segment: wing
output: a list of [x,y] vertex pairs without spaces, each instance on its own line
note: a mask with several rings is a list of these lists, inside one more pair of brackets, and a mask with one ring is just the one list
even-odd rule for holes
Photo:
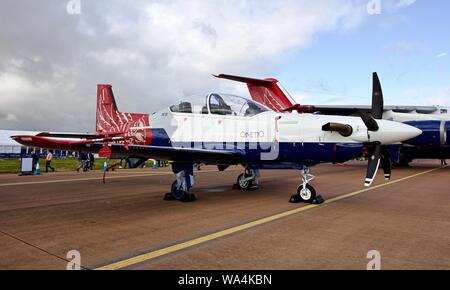
[[332,115],[340,115],[349,116],[357,114],[360,112],[369,113],[371,112],[371,107],[369,106],[356,106],[348,105],[350,106],[329,105],[315,105],[315,113],[317,114]]
[[[315,112],[319,114],[332,115],[348,115],[346,116],[358,114],[360,112],[368,113],[372,111],[370,106],[357,106],[347,105],[349,106],[341,105],[343,106],[335,105],[314,105]],[[384,109],[386,111],[392,111],[400,113],[410,113],[414,112],[426,114],[431,114],[439,111],[439,107],[429,106],[385,106]]]
[[[238,164],[245,161],[243,152],[231,150],[215,150],[203,149],[159,146],[124,144],[113,144],[107,144],[107,150],[112,157],[155,158],[153,159],[170,160],[178,162],[203,163],[216,165],[233,164]],[[105,144],[101,142],[90,140],[64,140],[38,136],[11,136],[17,142],[27,146],[72,151],[81,151],[97,153],[105,149]]]
[[[252,99],[263,104],[277,112],[288,112],[297,111],[300,113],[313,113],[329,115],[344,115],[348,116],[353,115],[359,115],[360,112],[367,113],[371,113],[371,107],[369,106],[346,105],[342,106],[336,105],[301,105],[297,104],[277,80],[272,78],[262,79],[258,79],[232,75],[222,74],[217,75],[212,75],[218,78],[226,79],[234,81],[246,83],[248,87]],[[422,114],[447,113],[448,109],[445,109],[434,106],[384,106],[384,111],[392,111],[400,113],[412,113],[416,112]]]
[[127,155],[131,157],[150,158],[166,160],[170,160],[183,163],[202,163],[215,165],[234,164],[239,164],[245,161],[244,154],[243,152],[228,150],[212,150],[204,149],[172,147],[154,146],[146,145],[148,146],[133,145],[129,145],[127,150],[123,144],[112,144],[110,147],[113,155],[118,155],[120,156]]

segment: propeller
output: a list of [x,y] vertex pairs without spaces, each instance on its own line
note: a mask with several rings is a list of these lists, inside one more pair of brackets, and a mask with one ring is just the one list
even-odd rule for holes
[[389,151],[387,147],[388,146],[381,146],[381,165],[383,169],[384,173],[385,180],[388,181],[391,179],[391,161]]
[[[382,166],[384,171],[385,179],[390,181],[391,173],[391,162],[388,147],[378,142],[370,142],[368,145],[368,158],[369,156],[365,186],[369,187],[373,182],[377,173],[380,163]],[[384,108],[383,94],[379,78],[376,72],[373,72],[373,79],[372,102],[372,110],[371,114],[364,113],[360,113],[362,119],[369,131],[378,131],[379,127],[376,120],[382,119]]]
[[376,72],[374,72],[373,75],[373,80],[372,101],[372,116],[376,119],[382,119],[383,114],[384,110],[384,103],[382,90],[380,81],[378,76]]
[[369,131],[373,131],[375,132],[379,130],[379,128],[378,124],[372,115],[367,113],[360,112],[360,116]]
[[381,158],[381,144],[378,142],[374,142],[369,144],[368,149],[368,162],[367,173],[365,181],[365,186],[367,187],[371,185],[372,184],[378,170],[380,164]]

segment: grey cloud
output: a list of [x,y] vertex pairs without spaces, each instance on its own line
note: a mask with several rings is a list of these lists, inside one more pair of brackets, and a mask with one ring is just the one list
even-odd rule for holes
[[120,110],[124,111],[151,112],[168,105],[182,96],[216,89],[242,92],[242,88],[228,82],[216,80],[209,74],[221,72],[265,76],[276,70],[285,60],[285,52],[304,48],[316,34],[338,28],[343,23],[357,23],[365,6],[350,0],[306,1],[291,0],[279,1],[243,1],[239,0],[221,1],[182,0],[166,1],[93,1],[81,0],[82,9],[80,15],[67,15],[66,10],[67,1],[55,0],[5,0],[0,5],[0,127],[13,129],[69,131],[90,131],[94,130],[96,87],[97,83],[112,83]]

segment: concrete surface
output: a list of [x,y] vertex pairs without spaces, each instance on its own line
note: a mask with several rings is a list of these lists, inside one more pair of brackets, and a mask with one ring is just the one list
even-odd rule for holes
[[[66,269],[68,250],[78,250],[81,254],[82,267],[91,269],[159,250],[266,217],[307,206],[303,204],[291,204],[287,202],[299,183],[299,172],[294,170],[272,170],[262,171],[260,190],[245,191],[231,190],[232,185],[241,169],[236,167],[220,173],[213,167],[203,167],[201,172],[196,172],[197,182],[194,192],[199,200],[193,203],[169,202],[162,199],[174,178],[168,168],[158,169],[121,170],[108,174],[107,183],[103,186],[100,172],[80,173],[51,173],[39,176],[0,175],[0,269]],[[124,269],[365,269],[368,262],[366,255],[369,250],[379,250],[383,269],[450,269],[450,192],[449,188],[450,168],[447,167],[316,207],[228,235],[137,263],[129,263]],[[316,177],[312,184],[326,200],[362,189],[366,164],[357,162],[344,165],[322,165],[312,168]],[[393,181],[439,167],[438,162],[417,162],[414,167],[393,170]],[[385,183],[380,172],[374,186]]]

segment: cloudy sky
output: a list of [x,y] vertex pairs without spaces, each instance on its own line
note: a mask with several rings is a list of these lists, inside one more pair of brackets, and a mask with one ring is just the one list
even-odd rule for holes
[[298,102],[313,104],[370,104],[371,72],[378,71],[382,79],[387,104],[431,104],[450,105],[450,42],[448,30],[450,19],[446,14],[450,8],[449,0],[380,0],[380,14],[368,13],[367,4],[379,0],[247,0],[190,0],[158,1],[80,0],[80,11],[76,0],[0,0],[0,129],[48,130],[57,131],[94,131],[96,83],[112,83],[120,111],[153,112],[191,94],[219,91],[247,95],[246,86],[212,78],[211,73],[225,73],[278,78]]

